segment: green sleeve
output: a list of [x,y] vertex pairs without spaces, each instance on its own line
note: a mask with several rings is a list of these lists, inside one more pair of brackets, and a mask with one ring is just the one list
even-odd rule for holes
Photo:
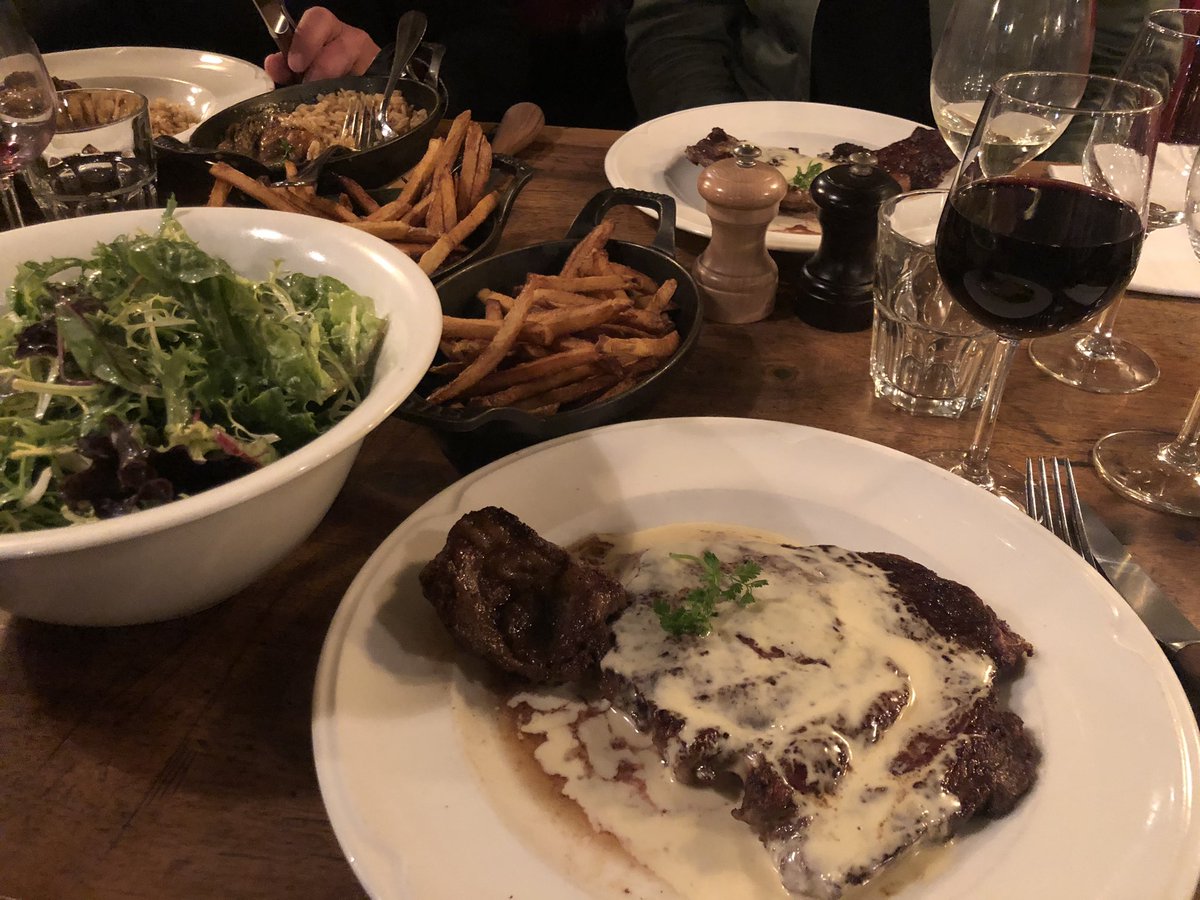
[[626,24],[628,78],[637,110],[643,120],[682,109],[707,104],[745,100],[746,96],[736,83],[731,68],[734,36],[745,5],[734,0],[634,0]]

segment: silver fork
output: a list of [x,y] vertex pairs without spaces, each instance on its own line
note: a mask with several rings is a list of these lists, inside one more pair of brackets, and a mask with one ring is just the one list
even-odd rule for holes
[[1029,515],[1066,543],[1100,573],[1105,574],[1096,559],[1086,533],[1073,471],[1070,460],[1052,457],[1048,467],[1046,458],[1039,458],[1036,465],[1033,458],[1028,458],[1026,469],[1026,506]]
[[352,99],[351,105],[343,131],[343,136],[350,136],[354,144],[355,150],[362,150],[370,143],[374,121],[373,110],[369,108],[361,93],[356,92]]

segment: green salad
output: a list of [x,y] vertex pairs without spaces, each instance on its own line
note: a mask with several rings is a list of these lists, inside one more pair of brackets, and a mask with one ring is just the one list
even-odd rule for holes
[[20,264],[0,321],[0,450],[4,458],[0,487],[0,533],[12,533],[112,517],[191,495],[254,470],[322,434],[350,412],[365,394],[385,324],[370,301],[332,277],[276,272],[260,283],[238,276],[227,263],[206,253],[190,238],[168,208],[156,233],[122,237],[97,247],[89,259],[63,258]]

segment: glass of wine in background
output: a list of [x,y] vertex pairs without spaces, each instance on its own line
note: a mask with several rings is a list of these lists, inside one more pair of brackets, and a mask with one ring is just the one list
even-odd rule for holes
[[[1093,449],[1093,460],[1099,476],[1120,494],[1156,509],[1192,516],[1200,516],[1200,391],[1193,401],[1179,433],[1173,439],[1166,433],[1139,431],[1118,432],[1102,438]],[[1194,251],[1200,258],[1200,157],[1196,157],[1191,169],[1185,209],[1185,219]]]
[[11,2],[0,0],[0,204],[3,208],[5,227],[19,227],[23,222],[12,184],[12,176],[22,170],[43,151],[54,134],[56,93],[37,48],[27,33]]
[[[1165,97],[1150,190],[1149,230],[1181,225],[1188,179],[1200,139],[1200,10],[1164,9],[1150,13],[1130,48],[1117,77],[1155,88]],[[1159,369],[1152,357],[1130,340],[1114,336],[1115,321],[1122,303],[1115,301],[1085,334],[1065,334],[1031,341],[1028,351],[1037,366],[1064,383],[1096,393],[1119,394],[1141,391],[1158,381]]]
[[[968,450],[940,453],[931,460],[1021,507],[1024,479],[988,465],[990,443],[1007,374],[1021,339],[1060,332],[1100,312],[1118,296],[1132,275],[1145,234],[1150,168],[1162,97],[1151,88],[1114,79],[1073,73],[1023,72],[1002,76],[992,88],[968,145],[940,221],[936,246],[938,270],[948,290],[970,315],[999,334],[999,345],[977,427]],[[1040,144],[1012,141],[1012,122],[1022,122],[1049,140]]]
[[[931,69],[930,100],[935,122],[954,155],[962,157],[988,93],[996,79],[1017,69],[1087,73],[1092,53],[1094,26],[1093,4],[1076,0],[989,0],[985,2],[955,2],[948,17]],[[1026,124],[1038,125],[1036,119]]]

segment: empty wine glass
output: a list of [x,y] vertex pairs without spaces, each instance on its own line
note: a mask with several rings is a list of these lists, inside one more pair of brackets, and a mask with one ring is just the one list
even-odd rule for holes
[[1074,73],[1024,72],[1002,76],[992,88],[968,145],[940,221],[936,246],[938,269],[949,292],[977,321],[997,332],[1000,340],[980,418],[969,449],[931,460],[1021,507],[1024,479],[1007,477],[1008,470],[988,465],[990,443],[1005,381],[1021,338],[1059,332],[1103,310],[1120,293],[1132,275],[1145,233],[1150,164],[1162,98],[1156,90],[1116,79]]
[[10,0],[0,0],[0,204],[3,208],[7,227],[17,227],[23,224],[11,179],[45,149],[54,133],[55,90],[37,48],[27,33]]
[[[1151,183],[1148,227],[1152,230],[1181,224],[1188,178],[1200,139],[1200,9],[1163,9],[1149,14],[1124,60],[1117,77],[1156,88],[1165,98]],[[1062,382],[1096,393],[1117,394],[1138,392],[1156,383],[1160,371],[1152,357],[1130,340],[1114,336],[1114,326],[1121,304],[1119,299],[1106,310],[1089,332],[1043,338],[1030,342],[1029,353],[1037,366]]]
[[[1145,431],[1114,432],[1096,443],[1092,455],[1097,473],[1111,487],[1122,495],[1156,509],[1192,516],[1200,516],[1200,391],[1197,392],[1180,431],[1172,440],[1170,434]],[[1200,155],[1191,167],[1185,212],[1185,220],[1194,251],[1200,258]]]
[[931,69],[930,100],[935,122],[952,152],[961,159],[990,88],[998,77],[1020,69],[1087,73],[1092,53],[1094,26],[1093,4],[1069,0],[989,0],[985,2],[966,2],[955,2],[949,14]]

